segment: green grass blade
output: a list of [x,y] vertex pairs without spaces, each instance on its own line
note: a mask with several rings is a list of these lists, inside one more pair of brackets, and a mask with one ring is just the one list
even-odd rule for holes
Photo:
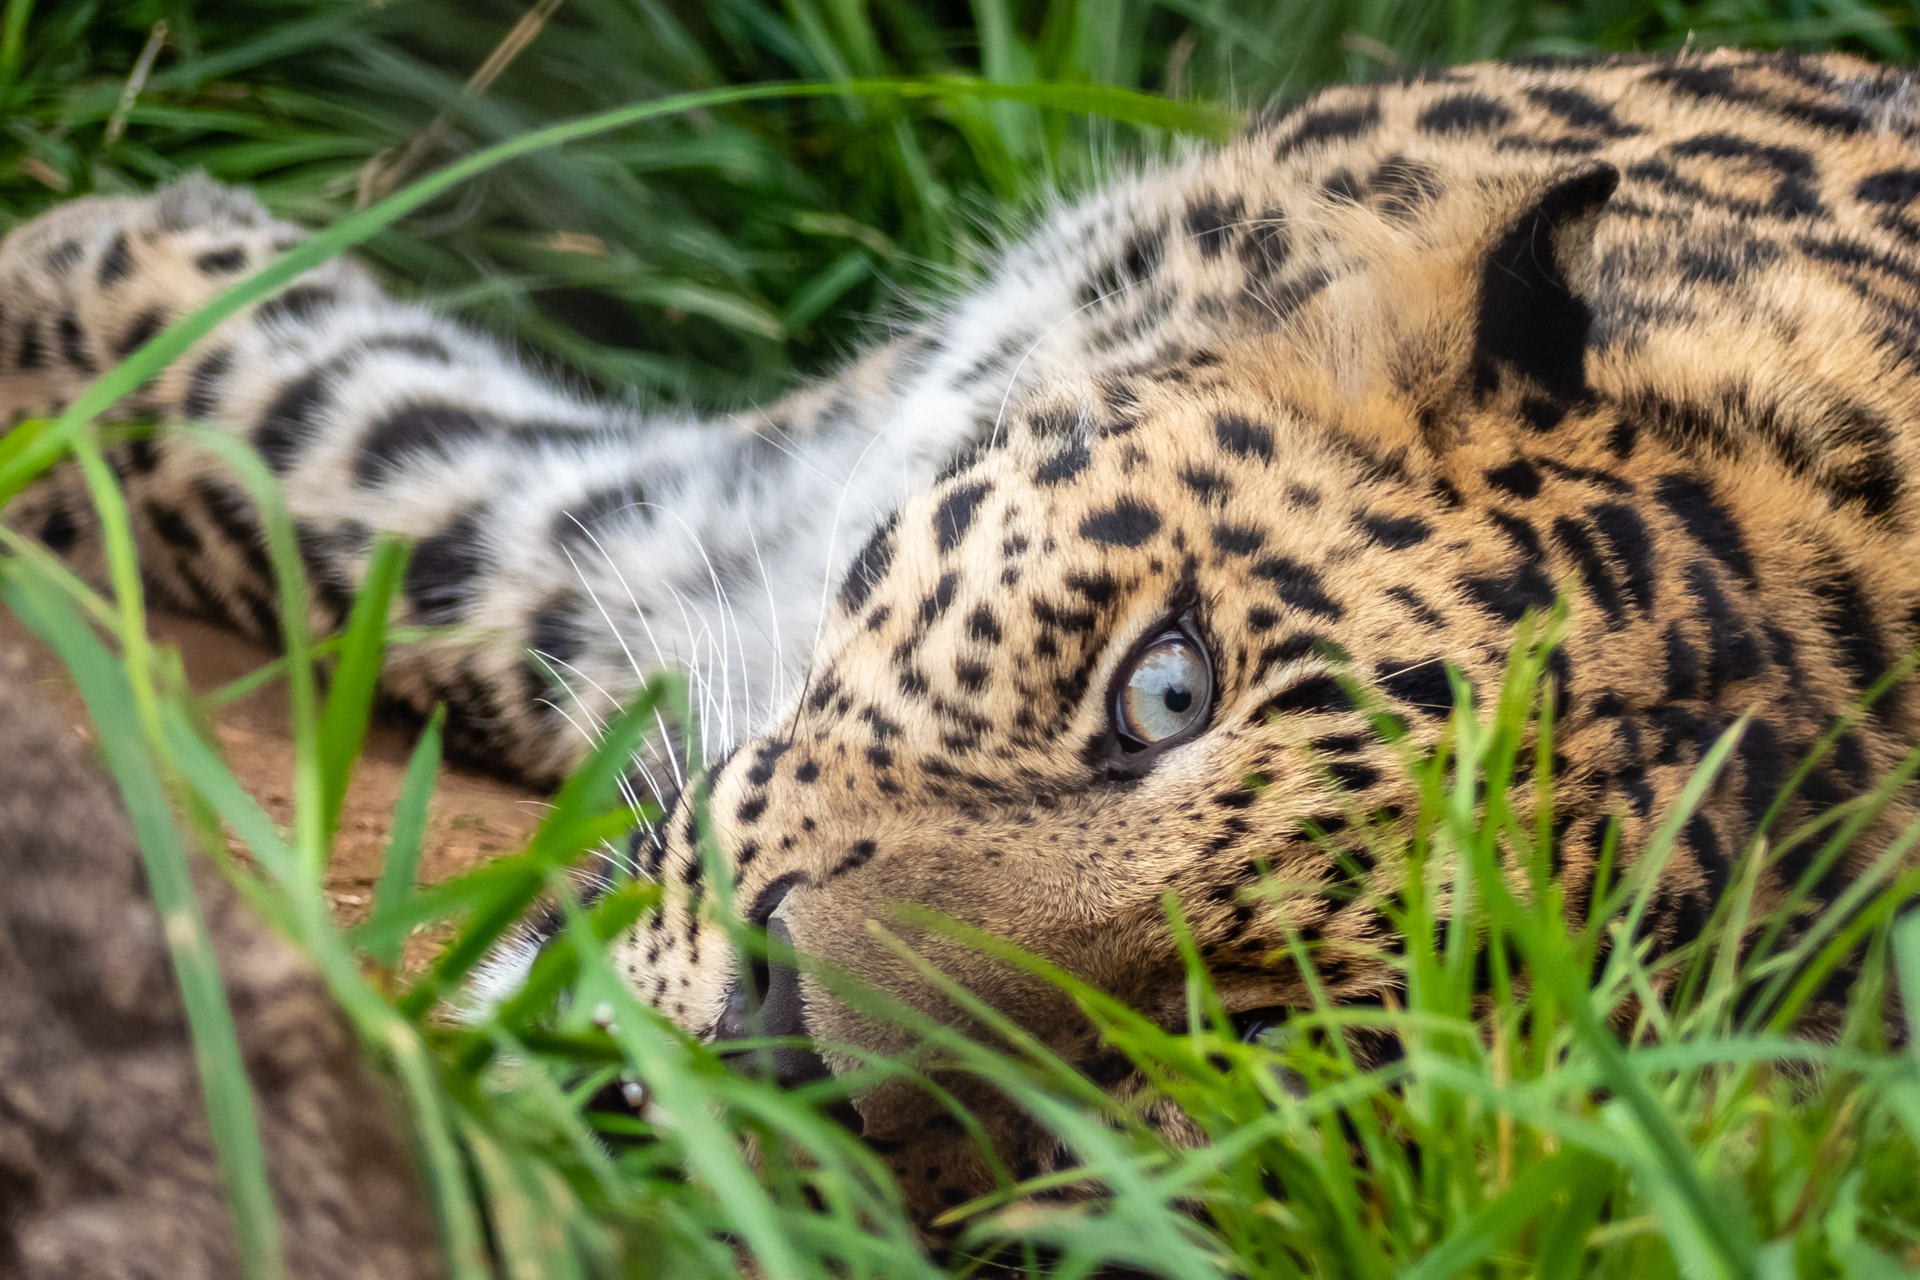
[[[437,705],[409,760],[396,806],[380,875],[376,885],[368,925],[375,926],[402,913],[414,892],[431,802],[441,760],[445,707]],[[397,933],[368,950],[369,958],[391,970],[398,967],[403,940]]]
[[1907,1027],[1907,1048],[1910,1055],[1920,1062],[1920,911],[1910,911],[1893,929],[1893,953]]
[[1560,1193],[1568,1176],[1580,1168],[1585,1154],[1570,1148],[1528,1170],[1525,1177],[1504,1194],[1488,1202],[1404,1274],[1404,1280],[1437,1280],[1458,1275],[1479,1263],[1541,1214],[1553,1197]]
[[404,575],[410,547],[403,541],[382,537],[374,547],[344,633],[324,709],[319,720],[317,748],[320,774],[323,839],[332,840],[354,767],[363,746],[385,654],[387,621],[395,594]]

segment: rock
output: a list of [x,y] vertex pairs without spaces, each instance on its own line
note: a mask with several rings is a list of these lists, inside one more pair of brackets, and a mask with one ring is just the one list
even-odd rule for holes
[[[0,648],[0,1276],[37,1280],[208,1280],[240,1274],[237,1248],[203,1105],[195,1059],[159,921],[117,793],[68,723],[37,693],[20,654]],[[398,1110],[317,977],[293,949],[257,920],[218,873],[202,864],[195,877],[233,1009],[261,1124],[290,1276],[323,1280],[408,1280],[442,1275],[433,1216],[415,1175]]]

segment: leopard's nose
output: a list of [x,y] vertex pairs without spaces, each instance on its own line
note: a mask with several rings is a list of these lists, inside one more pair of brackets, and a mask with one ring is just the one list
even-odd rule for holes
[[[800,974],[794,966],[777,959],[754,957],[736,980],[714,1029],[714,1041],[724,1042],[766,1038],[807,1038]],[[761,1071],[784,1087],[795,1087],[832,1076],[823,1058],[809,1047],[790,1045],[766,1050],[736,1053],[731,1059],[743,1069]],[[766,926],[771,952],[791,954],[791,937],[783,922],[771,919]]]
[[[800,1042],[767,1049],[737,1051],[727,1056],[735,1070],[760,1074],[785,1088],[795,1088],[833,1076],[824,1058],[812,1048],[805,1017],[804,997],[799,970],[785,959],[795,953],[786,923],[773,917],[791,884],[763,894],[749,918],[766,929],[769,955],[752,957],[735,980],[712,1033],[715,1043],[767,1038],[786,1038]],[[864,1131],[864,1123],[855,1108],[843,1099],[825,1104],[824,1112],[857,1135]]]

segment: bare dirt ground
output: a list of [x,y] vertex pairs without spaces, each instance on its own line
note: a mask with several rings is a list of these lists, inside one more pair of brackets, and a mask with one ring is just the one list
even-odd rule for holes
[[[434,881],[456,875],[515,848],[533,830],[543,810],[540,794],[452,767],[442,767],[432,808],[421,867],[422,879]],[[376,721],[351,786],[325,885],[337,917],[348,923],[365,916],[381,866],[389,822],[413,743],[413,728]],[[233,773],[278,823],[292,822],[293,753],[283,684],[275,682],[220,709],[212,719]],[[191,685],[203,693],[253,671],[274,655],[211,626],[158,616],[151,627],[155,639],[180,648]],[[36,687],[58,707],[80,740],[92,741],[84,704],[58,661],[8,612],[0,608],[0,649],[23,652]],[[425,935],[409,941],[406,960],[411,968],[430,956],[435,938]]]

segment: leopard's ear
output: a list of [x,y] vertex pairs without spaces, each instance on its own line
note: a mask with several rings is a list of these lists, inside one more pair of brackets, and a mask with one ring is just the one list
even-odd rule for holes
[[1597,163],[1560,175],[1526,202],[1517,216],[1493,240],[1482,263],[1473,340],[1472,376],[1477,393],[1493,392],[1504,375],[1518,372],[1554,398],[1573,400],[1586,395],[1585,356],[1593,313],[1580,293],[1580,283],[1587,273],[1598,215],[1619,185],[1620,172],[1611,164]]

